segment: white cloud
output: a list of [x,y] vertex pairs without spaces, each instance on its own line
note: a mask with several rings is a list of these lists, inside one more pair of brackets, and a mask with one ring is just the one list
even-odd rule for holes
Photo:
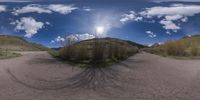
[[123,14],[120,20],[120,22],[124,23],[128,21],[139,21],[143,19],[142,17],[138,17],[136,13],[133,11],[131,11],[127,14]]
[[175,15],[188,16],[192,16],[196,14],[199,14],[200,12],[200,6],[198,5],[175,5],[177,6],[164,7],[160,7],[162,6],[156,7],[148,8],[144,11],[140,13],[140,14],[144,16],[155,17],[162,16]]
[[24,30],[26,32],[25,37],[30,38],[34,35],[38,33],[39,29],[42,29],[44,25],[44,23],[42,22],[37,21],[31,17],[24,17],[19,20],[15,20],[17,21],[11,23],[11,24],[16,25],[15,30]]
[[147,33],[149,37],[154,38],[158,35],[155,34],[151,31],[146,31],[146,33]]
[[74,42],[79,41],[78,36],[77,38],[76,34],[70,34],[72,35],[68,35],[66,38],[67,42]]
[[72,41],[79,41],[91,39],[95,38],[95,35],[87,33],[83,33],[85,34],[72,34],[68,36],[67,35],[67,39],[71,40]]
[[59,36],[57,37],[53,40],[51,40],[51,43],[62,43],[67,42],[65,43],[70,42],[74,43],[74,42],[86,40],[95,38],[96,37],[92,34],[86,33],[82,34],[71,34],[67,36],[66,37],[66,38]]
[[59,36],[54,40],[57,42],[64,42],[65,40],[66,39],[60,36]]
[[180,20],[183,22],[187,22],[189,20],[187,19],[189,18],[185,17]]
[[51,40],[50,44],[51,43],[52,44],[56,43],[60,43],[64,45],[65,45],[66,39],[65,38],[61,36],[57,36],[55,39]]
[[182,29],[180,27],[175,24],[170,20],[162,20],[161,19],[160,24],[164,25],[163,28],[165,28],[167,30],[174,30],[172,31],[176,32],[180,29]]
[[74,5],[70,5],[56,4],[52,4],[48,6],[49,9],[55,12],[57,12],[61,14],[68,14],[72,12],[74,10],[78,9],[79,8],[72,6]]
[[0,5],[0,12],[5,12],[6,10],[6,6],[4,5]]
[[50,22],[46,21],[48,22],[45,22],[46,25],[50,25]]
[[124,22],[133,21],[143,21],[147,20],[146,22],[150,22],[148,20],[155,20],[156,18],[158,19],[160,24],[163,25],[163,28],[166,29],[166,33],[169,34],[170,34],[171,31],[176,32],[182,28],[180,27],[183,22],[187,22],[189,17],[193,16],[197,14],[200,14],[200,5],[191,5],[177,4],[173,4],[167,7],[161,6],[156,6],[144,9],[143,11],[137,13],[133,11],[132,11],[128,14],[121,15],[124,16],[119,20],[124,23]]
[[17,15],[27,13],[46,13],[51,14],[52,12],[56,12],[62,14],[68,14],[72,12],[72,11],[77,9],[79,8],[72,6],[74,5],[70,5],[56,4],[44,5],[34,4],[30,4],[21,8],[15,9],[14,10],[12,13],[15,15]]
[[168,15],[170,16],[165,16],[166,21],[167,20],[171,20],[172,21],[182,19],[184,17],[181,15]]
[[91,11],[93,10],[89,8],[85,8],[82,10],[90,12]]
[[198,5],[188,5],[178,4],[174,4],[168,7],[160,7],[162,6],[148,8],[144,11],[140,12],[140,15],[146,18],[151,18],[149,19],[157,17],[158,18],[162,18],[160,22],[159,23],[165,26],[162,27],[165,28],[168,32],[168,34],[170,30],[171,31],[176,32],[181,29],[180,25],[180,21],[179,24],[177,24],[175,23],[179,20],[183,22],[187,22],[188,21],[188,17],[193,16],[200,13],[200,6]]
[[78,39],[82,41],[82,40],[86,40],[95,38],[95,35],[87,33],[83,34],[77,34],[75,35]]
[[154,44],[152,42],[151,44],[147,44],[148,47],[152,47]]
[[51,40],[50,44],[51,42],[51,44],[55,43],[55,40]]
[[20,9],[17,9],[13,12],[11,12],[15,15],[17,15],[27,13],[37,12],[38,13],[52,13],[52,11],[40,5],[35,4],[31,4],[26,6],[25,6]]
[[94,9],[92,9],[88,7],[83,7],[83,10],[89,12],[93,10]]

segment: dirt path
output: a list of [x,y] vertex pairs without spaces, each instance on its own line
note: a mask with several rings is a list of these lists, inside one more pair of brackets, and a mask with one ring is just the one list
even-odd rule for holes
[[62,63],[53,58],[45,52],[25,52],[22,57],[4,60],[0,60],[0,100],[200,100],[200,61],[191,60],[176,60],[162,57],[146,53],[142,53],[138,54],[119,64],[114,65],[109,68],[103,69],[89,69],[85,70]]

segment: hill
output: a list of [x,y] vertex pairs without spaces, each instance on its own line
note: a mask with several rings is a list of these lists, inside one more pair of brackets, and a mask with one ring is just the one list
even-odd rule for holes
[[161,45],[159,45],[155,47],[152,48],[154,53],[156,53],[164,55],[180,56],[200,56],[200,35],[193,35],[195,36],[185,37],[184,38],[177,40],[173,41],[169,41]]
[[127,46],[129,47],[134,46],[138,48],[144,48],[145,46],[138,43],[132,42],[132,41],[117,39],[118,38],[114,38],[106,37],[108,38],[104,38],[92,39],[81,41],[75,44],[76,45],[82,45],[87,44],[85,45],[90,45],[96,41],[97,40],[100,42],[107,44],[113,43],[126,45]]
[[[121,42],[119,41],[127,43],[133,46],[135,46],[139,48],[143,48],[147,47],[147,46],[137,43],[131,41],[118,39],[116,38],[112,38],[106,37],[108,38],[101,38],[98,40],[104,41],[108,41]],[[90,43],[88,42],[92,42],[96,39],[91,39],[87,40],[81,41],[75,44],[83,44],[81,43],[86,44],[84,42]],[[60,47],[56,48],[50,48],[54,50],[59,50],[63,47]]]
[[31,43],[20,37],[12,36],[4,35],[0,35],[0,49],[6,50],[5,49],[13,51],[42,51],[47,50],[47,48],[39,44],[33,43]]
[[138,52],[140,47],[142,47],[142,45],[132,42],[131,44],[130,41],[126,42],[128,41],[112,38],[94,38],[96,39],[92,39],[78,42],[79,43],[72,44],[64,47],[59,50],[59,55],[57,56],[67,61],[72,62],[77,64],[78,63],[89,65],[96,65],[109,64],[107,63],[112,64],[112,63],[127,59],[129,57],[137,53]]

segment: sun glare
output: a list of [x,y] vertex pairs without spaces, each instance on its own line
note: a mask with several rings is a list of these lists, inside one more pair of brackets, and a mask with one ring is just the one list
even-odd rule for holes
[[96,32],[101,34],[104,33],[104,27],[103,26],[99,26],[97,27],[96,28]]

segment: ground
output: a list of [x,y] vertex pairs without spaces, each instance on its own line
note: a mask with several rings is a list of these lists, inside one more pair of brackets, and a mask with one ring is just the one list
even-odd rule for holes
[[[53,58],[46,52],[23,52],[21,57],[9,59],[0,60],[0,99],[3,100],[200,100],[200,85],[200,61],[196,60],[177,60],[169,58],[166,58],[151,54],[143,52],[131,57],[127,60],[118,64],[112,65],[111,67],[104,69],[86,69],[86,70],[63,63]],[[100,80],[91,79],[95,77]],[[91,77],[88,75],[93,75],[94,77]]]

